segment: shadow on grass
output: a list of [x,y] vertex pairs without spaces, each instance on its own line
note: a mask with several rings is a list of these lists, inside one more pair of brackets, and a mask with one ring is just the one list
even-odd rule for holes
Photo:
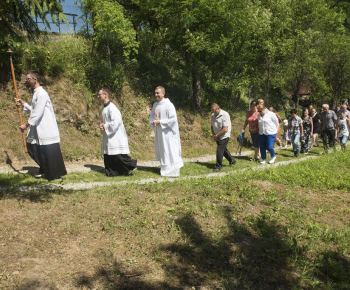
[[77,278],[75,282],[76,287],[85,289],[85,287],[88,289],[98,289],[94,287],[97,285],[104,287],[101,289],[121,289],[125,290],[128,289],[132,290],[137,289],[170,289],[169,285],[163,282],[148,282],[144,281],[142,277],[146,274],[150,272],[151,270],[144,266],[140,270],[138,266],[131,266],[124,262],[114,261],[111,266],[97,268],[96,272],[92,275],[80,274]]
[[345,257],[337,252],[331,251],[327,251],[319,254],[318,259],[315,263],[315,276],[317,276],[319,280],[323,281],[327,286],[332,287],[328,289],[349,289],[350,281],[350,261]]
[[29,174],[33,176],[39,172],[39,167],[37,166],[38,167],[30,166],[25,166],[21,169],[28,172],[26,173]]
[[254,223],[255,230],[258,234],[254,233],[244,225],[240,224],[232,220],[232,213],[229,208],[225,208],[225,215],[232,232],[220,240],[214,240],[205,234],[199,225],[191,215],[184,216],[176,221],[184,236],[190,241],[184,245],[174,244],[164,247],[165,252],[176,254],[176,259],[172,258],[164,267],[167,273],[188,286],[199,285],[208,285],[224,279],[225,288],[230,289],[277,289],[281,286],[285,289],[290,289],[297,285],[297,281],[293,279],[286,259],[297,249],[292,245],[286,244],[278,226],[273,221],[268,221],[263,217],[259,217]]
[[56,287],[49,282],[43,279],[37,279],[33,278],[35,279],[25,279],[25,282],[16,289],[21,290],[28,290],[47,289],[51,289],[53,290],[58,288]]
[[[15,199],[21,204],[27,201],[35,203],[46,203],[51,202],[54,195],[68,195],[74,193],[74,191],[64,189],[55,187],[51,184],[44,185],[40,184],[40,188],[36,189],[35,188],[31,189],[22,190],[18,190],[18,188],[11,188],[7,191],[0,191],[0,199]],[[32,186],[35,187],[35,185]],[[83,191],[85,190],[80,190]]]
[[15,186],[28,185],[37,185],[40,183],[39,180],[35,179],[30,175],[26,173],[20,173],[16,174],[14,173],[11,173],[7,174],[0,174],[0,183],[1,187],[11,187],[11,189],[17,187]]
[[287,260],[297,253],[304,256],[303,250],[285,237],[281,228],[276,222],[269,220],[263,215],[257,216],[255,221],[251,223],[249,227],[234,220],[232,210],[228,207],[223,210],[231,232],[220,239],[216,239],[207,234],[191,214],[185,214],[175,221],[177,228],[182,234],[183,238],[179,241],[157,247],[153,254],[156,260],[163,267],[165,280],[158,282],[147,282],[144,277],[152,270],[141,265],[132,267],[115,262],[100,268],[93,275],[86,275],[82,273],[77,277],[76,284],[79,287],[93,288],[97,282],[104,289],[196,289],[202,287],[210,287],[206,289],[301,289],[300,283],[293,274],[293,270]]
[[205,167],[212,170],[215,168],[215,163],[203,162],[196,161],[195,164]]
[[244,156],[240,155],[242,156],[239,155],[235,156],[237,155],[232,155],[234,159],[245,160],[251,161],[249,160],[253,157],[251,156]]
[[158,167],[153,167],[141,166],[137,166],[137,170],[139,171],[152,172],[150,173],[160,174],[160,168]]
[[28,174],[33,175],[39,172],[39,167],[37,166],[25,166],[21,169],[18,169],[13,166],[13,164],[12,160],[9,155],[7,151],[5,150],[4,150],[6,157],[6,164],[10,166],[13,171],[20,174],[25,174],[20,171],[27,171]]
[[106,169],[102,166],[95,165],[91,164],[85,164],[84,167],[90,168],[91,171],[102,172],[106,171],[104,170]]
[[280,153],[276,154],[278,153],[275,154],[283,157],[291,158],[294,156],[290,154]]

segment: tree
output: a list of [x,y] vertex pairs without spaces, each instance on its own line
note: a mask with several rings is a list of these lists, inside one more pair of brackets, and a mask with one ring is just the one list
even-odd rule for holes
[[135,58],[138,52],[138,43],[136,39],[136,32],[131,21],[125,15],[125,9],[117,1],[109,0],[81,0],[83,13],[88,16],[87,19],[91,31],[85,31],[86,36],[92,33],[93,49],[91,57],[94,65],[88,73],[90,79],[91,89],[95,90],[102,86],[108,86],[116,90],[120,89],[125,77],[124,68],[129,66],[135,63]]
[[29,36],[37,34],[39,30],[34,20],[35,17],[37,17],[45,22],[47,26],[50,26],[47,18],[47,14],[50,14],[52,19],[54,22],[59,21],[66,20],[61,5],[58,0],[2,0],[0,3],[0,42],[5,41],[7,37],[14,38],[22,36],[25,31]]
[[[273,105],[286,104],[290,101],[286,93],[292,93],[294,103],[298,104],[300,97],[300,88],[307,84],[312,88],[315,98],[320,99],[320,92],[335,99],[336,94],[334,89],[340,86],[335,84],[337,67],[342,56],[339,48],[345,49],[349,40],[343,37],[346,32],[344,25],[345,14],[341,13],[337,5],[332,8],[327,4],[330,0],[181,0],[82,0],[86,5],[86,10],[92,13],[91,21],[94,31],[93,37],[102,59],[111,59],[112,63],[122,63],[131,56],[136,59],[133,73],[144,91],[150,91],[157,85],[161,84],[167,86],[167,93],[178,103],[189,105],[196,110],[201,110],[202,106],[214,102],[225,103],[232,110],[236,106],[243,92],[253,91],[253,96],[261,96]],[[347,90],[347,82],[341,82],[342,91]],[[342,42],[332,41],[329,37],[342,38]],[[347,77],[347,69],[345,65],[341,71]],[[129,67],[130,62],[124,62]],[[111,71],[116,69],[110,66]]]
[[[345,31],[343,25],[344,16],[335,10],[328,7],[325,1],[313,0],[301,0],[297,1],[291,0],[276,1],[266,0],[261,2],[263,6],[270,14],[270,25],[256,38],[256,71],[255,86],[259,88],[267,100],[274,104],[286,104],[286,102],[293,101],[296,106],[299,102],[301,88],[306,85],[310,85],[315,93],[322,86],[325,93],[324,80],[325,45],[329,42],[329,36],[336,37],[341,36]],[[287,92],[292,94],[292,100],[288,99]]]

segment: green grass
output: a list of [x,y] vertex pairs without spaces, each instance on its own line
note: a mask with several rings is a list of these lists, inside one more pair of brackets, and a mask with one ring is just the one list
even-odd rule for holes
[[[0,235],[2,239],[0,257],[0,288],[15,288],[24,289],[36,281],[46,283],[44,288],[58,288],[77,289],[88,288],[111,289],[169,289],[200,286],[208,288],[237,289],[347,289],[350,284],[350,217],[349,204],[350,168],[350,151],[329,154],[294,164],[258,171],[248,170],[221,177],[202,178],[158,183],[116,185],[80,191],[57,190],[53,191],[40,190],[19,192],[14,189],[2,194],[0,201]],[[211,172],[211,168],[195,163],[186,165],[182,173],[198,175],[198,171]],[[143,176],[159,176],[157,172],[140,171],[131,178]],[[92,179],[92,174],[102,178],[102,173],[93,172],[85,175],[89,183]],[[243,160],[240,168],[252,163]],[[71,178],[79,179],[85,174]],[[234,170],[227,167],[225,171]]]

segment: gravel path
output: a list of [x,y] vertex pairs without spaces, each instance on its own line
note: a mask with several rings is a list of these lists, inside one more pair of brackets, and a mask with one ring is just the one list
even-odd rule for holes
[[[50,184],[44,185],[22,186],[17,187],[16,190],[21,191],[44,190],[55,190],[59,189],[70,190],[80,190],[92,188],[96,186],[124,185],[125,184],[140,184],[166,182],[164,181],[170,182],[182,180],[197,179],[203,178],[220,177],[234,174],[248,170],[263,170],[269,167],[274,167],[283,166],[309,159],[318,158],[319,155],[311,155],[306,157],[285,161],[277,162],[273,164],[258,165],[248,168],[226,172],[221,172],[197,175],[193,176],[181,176],[178,178],[163,178],[165,177],[143,179],[130,181],[126,180],[120,181],[82,183]],[[95,166],[103,166],[103,163],[99,164],[89,165],[79,164],[67,164],[66,167],[68,172],[89,172]],[[205,162],[215,160],[215,155],[208,155],[203,157],[193,158],[184,158],[184,162]],[[153,161],[141,161],[137,163],[139,166],[158,167],[160,163]],[[0,167],[0,173],[10,172],[13,173],[29,169],[17,170],[8,166],[7,171]],[[8,191],[12,188],[8,186],[0,186],[0,192],[4,192]],[[254,153],[250,151],[246,151],[241,153],[243,157]]]
[[[33,161],[31,160],[25,163],[17,162],[8,162],[9,164],[4,166],[0,166],[0,173],[14,173],[12,174],[21,173],[30,173],[32,174],[38,172],[38,165]],[[68,173],[75,172],[88,172],[92,170],[97,168],[104,167],[103,160],[92,160],[94,161],[82,162],[84,161],[78,162],[65,162],[66,168]],[[190,158],[183,158],[183,162],[206,162],[215,160],[216,156],[214,155],[207,155],[202,157]],[[157,161],[147,161],[139,160],[137,165],[145,167],[160,167],[160,163]],[[254,153],[251,151],[244,151],[241,156],[246,156]]]

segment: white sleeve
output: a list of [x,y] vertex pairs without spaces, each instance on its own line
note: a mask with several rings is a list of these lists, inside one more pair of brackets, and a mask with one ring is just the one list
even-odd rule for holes
[[109,122],[105,122],[104,128],[107,135],[108,136],[109,136],[118,130],[122,122],[121,115],[116,109],[110,109],[108,113],[109,113],[110,119],[109,117],[110,121]]
[[176,128],[177,122],[177,117],[175,108],[173,104],[168,104],[170,105],[166,108],[167,112],[167,118],[163,118],[160,120],[160,124],[163,130],[164,129],[169,128],[174,129],[175,126]]
[[32,110],[31,102],[30,104],[26,103],[24,103],[23,108],[23,113],[30,113]]
[[272,121],[275,125],[277,130],[278,130],[279,124],[278,118],[277,117],[275,113],[272,113],[271,117]]
[[151,111],[149,118],[149,125],[152,130],[155,131],[156,129],[152,124],[152,123],[155,119],[155,104],[154,104]]
[[38,98],[34,109],[31,110],[31,114],[29,119],[28,122],[29,124],[34,126],[38,125],[45,111],[45,107],[49,99],[49,97],[47,93],[42,93]]

